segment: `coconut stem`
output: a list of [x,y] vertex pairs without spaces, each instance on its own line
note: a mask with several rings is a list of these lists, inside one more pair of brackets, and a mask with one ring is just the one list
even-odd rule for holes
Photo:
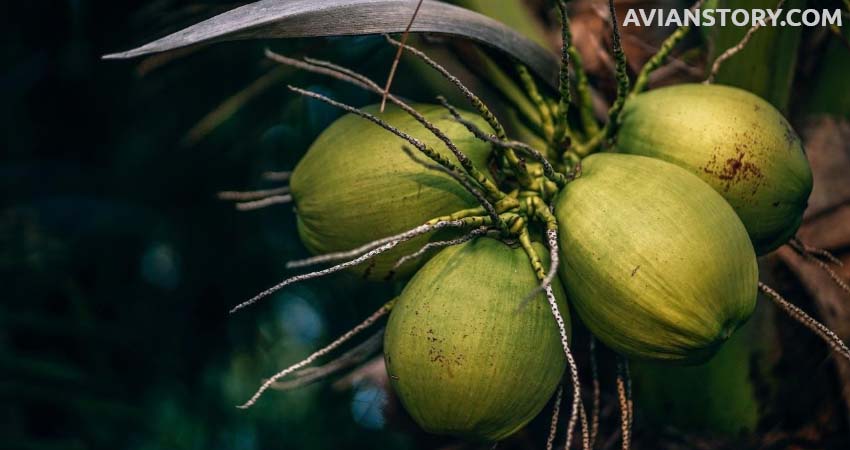
[[843,266],[843,262],[830,253],[825,250],[808,246],[795,237],[789,242],[790,246],[800,255],[808,261],[816,265],[822,270],[827,273],[836,285],[848,294],[850,294],[850,286],[843,280],[841,276],[837,273],[825,262],[814,255],[820,255],[836,265]]
[[[734,46],[727,49],[715,59],[708,76],[704,83],[708,84],[713,83],[723,63],[744,49],[746,45],[750,42],[756,31],[761,28],[762,22],[759,22],[752,26],[738,43]],[[776,6],[776,10],[780,10],[784,5],[786,0],[779,0]]]
[[[526,226],[523,226],[518,236],[519,241],[526,253],[530,261],[533,270],[536,276],[541,283],[545,282],[548,272],[544,267],[541,258],[533,247],[530,235]],[[539,292],[541,290],[536,289],[529,297],[533,297],[535,293]],[[527,300],[523,299],[521,305]],[[544,283],[543,287],[545,290],[546,285]]]
[[563,394],[563,386],[559,385],[554,402],[549,432],[546,443],[546,450],[552,450],[557,433],[557,428],[560,416],[560,411]]
[[[661,45],[659,49],[644,65],[638,75],[635,82],[630,95],[634,96],[642,92],[648,85],[650,75],[662,65],[675,47],[678,45],[691,29],[690,25],[682,25],[669,36]],[[704,0],[697,0],[689,9],[694,10],[700,8]]]
[[289,381],[277,382],[271,385],[271,389],[285,391],[299,388],[327,378],[347,368],[360,364],[381,348],[384,334],[384,328],[382,328],[370,337],[347,352],[324,365],[317,367],[307,367],[298,371],[293,373],[293,379]]
[[842,339],[831,330],[807,314],[798,307],[789,302],[773,289],[762,282],[759,282],[758,286],[760,290],[768,296],[772,301],[792,318],[811,330],[820,337],[837,353],[846,359],[850,361],[850,351]]
[[464,119],[454,107],[442,96],[438,96],[438,99],[441,103],[450,113],[455,120],[463,125],[474,135],[479,139],[502,148],[520,150],[527,154],[542,164],[545,176],[559,187],[563,187],[567,183],[568,179],[566,175],[556,171],[552,165],[541,152],[522,142],[502,139],[497,136],[486,133],[469,120]]
[[549,269],[545,270],[537,252],[531,245],[530,238],[526,229],[519,235],[519,239],[530,260],[532,267],[537,275],[540,284],[525,297],[519,305],[518,310],[522,310],[537,294],[544,291],[555,279],[559,265],[559,255],[558,236],[556,228],[548,228],[546,232],[547,245],[549,246],[550,262]]
[[394,305],[395,299],[394,299],[384,305],[366,319],[325,347],[313,353],[303,360],[279,372],[264,382],[261,386],[249,400],[243,404],[236,407],[242,409],[247,409],[254,405],[263,393],[284,377],[312,363],[317,359],[331,352],[364,330],[371,326],[390,311]]
[[600,385],[596,355],[596,338],[590,334],[589,345],[589,356],[591,368],[593,397],[592,402],[590,430],[590,447],[593,448],[598,435],[601,400],[601,396]]
[[467,220],[439,222],[435,224],[423,224],[404,233],[397,235],[396,239],[390,241],[370,251],[363,255],[349,261],[321,270],[288,278],[274,286],[265,290],[246,301],[237,305],[230,310],[230,313],[234,313],[272,294],[289,285],[299,282],[326,276],[360,264],[393,248],[402,243],[421,235],[444,228],[448,228],[452,227],[457,228],[467,226]]
[[551,141],[555,134],[555,128],[553,120],[554,116],[553,112],[549,105],[541,94],[536,83],[533,76],[525,65],[517,64],[516,68],[520,81],[533,105],[535,105],[538,113],[541,126],[547,140]]

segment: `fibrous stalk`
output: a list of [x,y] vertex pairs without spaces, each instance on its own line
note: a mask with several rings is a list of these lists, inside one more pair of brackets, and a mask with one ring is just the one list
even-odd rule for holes
[[296,389],[325,379],[343,370],[361,363],[381,348],[383,342],[384,328],[381,329],[361,343],[356,346],[339,357],[321,366],[315,367],[308,367],[292,373],[292,380],[280,382],[275,382],[270,388],[282,391]]
[[546,450],[552,450],[557,433],[557,427],[558,425],[563,394],[563,385],[559,386],[555,397],[551,421],[550,424],[550,428],[546,443]]
[[849,361],[850,361],[850,350],[839,336],[827,327],[810,316],[798,307],[789,302],[773,289],[762,282],[759,282],[759,289],[764,293],[781,309],[792,318],[808,328],[822,339],[837,353]]
[[537,161],[541,163],[544,169],[544,175],[553,182],[562,187],[567,183],[568,179],[564,174],[556,171],[552,165],[541,152],[526,144],[520,141],[506,140],[501,139],[497,136],[486,133],[469,120],[464,119],[454,107],[443,97],[439,95],[438,99],[442,104],[450,113],[455,121],[463,125],[474,135],[479,139],[503,148],[508,148],[522,151]]
[[[484,188],[493,199],[501,199],[504,195],[488,178],[475,167],[470,159],[456,147],[452,141],[440,130],[409,105],[391,93],[387,98],[419,122],[444,143],[459,161],[465,172]],[[353,71],[330,63],[313,60],[306,62],[286,57],[267,50],[267,57],[275,61],[315,73],[331,76],[337,79],[348,82],[365,90],[377,93],[382,93],[381,88],[368,78]],[[290,86],[290,89],[303,95],[307,95],[350,112],[355,113],[376,123],[391,131],[383,124],[375,121],[375,117],[370,114],[371,118],[364,116],[364,112],[321,95]],[[397,134],[400,130],[395,129],[394,133],[408,141],[436,162],[454,170],[458,170],[448,160],[432,149],[428,152],[423,150],[424,145],[420,141],[414,142],[410,140],[413,136]]]
[[256,200],[278,195],[289,194],[289,187],[281,187],[279,188],[250,191],[222,191],[216,194],[218,199],[228,201],[241,201]]
[[826,273],[841,290],[850,295],[850,286],[843,280],[841,276],[830,267],[827,263],[813,255],[820,255],[837,265],[843,266],[843,263],[833,255],[825,250],[815,248],[808,246],[795,238],[789,241],[790,247],[809,262],[813,263]]
[[435,224],[424,224],[398,235],[396,239],[388,242],[370,251],[363,255],[349,261],[321,270],[288,278],[272,287],[265,290],[246,301],[237,305],[230,310],[230,313],[234,313],[272,294],[289,285],[299,282],[326,276],[360,264],[390,250],[400,244],[414,238],[427,233],[441,229],[453,227],[457,228],[466,227],[468,223],[465,219],[455,221],[439,222]]
[[593,448],[598,435],[599,425],[599,419],[601,403],[601,394],[600,385],[596,355],[596,338],[591,334],[589,341],[589,355],[591,368],[593,397],[592,401],[590,431],[590,447]]
[[616,381],[619,405],[621,416],[622,450],[629,450],[631,440],[632,404],[630,382],[631,384],[628,368],[628,363],[624,357],[617,355],[617,374]]
[[392,269],[396,270],[407,262],[420,257],[433,249],[440,249],[461,244],[469,241],[477,237],[485,234],[490,230],[484,226],[473,230],[469,233],[456,239],[430,242],[419,249],[415,252],[404,256],[397,261]]
[[384,305],[366,319],[325,347],[313,353],[303,360],[279,372],[264,382],[251,398],[243,404],[237,407],[241,409],[247,409],[254,405],[263,393],[284,377],[294,372],[311,364],[319,358],[326,355],[342,345],[349,340],[371,326],[390,311],[394,305],[395,299]]
[[614,6],[614,0],[609,0],[609,11],[612,29],[612,48],[616,65],[617,96],[609,111],[608,121],[605,127],[606,131],[605,136],[606,139],[611,138],[616,132],[619,126],[619,117],[630,89],[630,82],[627,71],[627,64],[625,52],[622,47],[616,10]]
[[[459,169],[445,157],[419,140],[400,130],[371,114],[343,103],[339,102],[317,93],[298,88],[290,85],[289,89],[296,93],[322,101],[326,103],[362,117],[376,124],[409,142],[421,152],[437,163],[449,170],[453,171],[459,174],[468,175],[476,182],[485,188],[488,193],[496,199],[504,198],[504,194],[497,188],[493,182],[472,166],[472,164],[465,155],[458,151],[468,162],[471,169],[464,172]],[[426,120],[430,126],[436,128]],[[390,96],[391,100],[395,97]]]

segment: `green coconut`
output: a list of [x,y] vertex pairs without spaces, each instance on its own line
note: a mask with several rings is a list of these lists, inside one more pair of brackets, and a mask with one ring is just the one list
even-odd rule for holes
[[649,91],[628,101],[622,113],[622,124],[617,139],[617,148],[619,152],[659,158],[685,168],[707,182],[731,204],[745,225],[758,254],[767,253],[784,244],[798,229],[812,189],[812,174],[799,137],[779,111],[769,103],[755,95],[741,89],[719,85],[685,84]]
[[753,312],[757,293],[757,265],[754,250],[744,227],[728,203],[702,180],[678,166],[656,159],[633,155],[597,154],[582,160],[582,176],[566,186],[556,199],[555,214],[559,220],[561,257],[560,275],[576,312],[592,333],[613,350],[632,358],[698,363],[709,359],[720,346]]
[[[349,113],[331,124],[315,141],[294,170],[291,181],[291,190],[296,207],[298,231],[302,241],[313,254],[320,254],[349,250],[378,239],[409,230],[431,219],[478,205],[475,199],[455,180],[443,173],[429,169],[411,159],[402,148],[407,142],[365,119]],[[413,105],[418,111],[439,128],[485,173],[491,151],[490,145],[479,141],[460,124],[451,119],[442,107],[431,105]],[[451,160],[456,161],[449,149],[413,118],[395,106],[388,106],[384,113],[380,113],[376,105],[364,109],[428,145]],[[393,267],[399,258],[415,251],[436,236],[424,235],[353,269],[370,279],[384,279],[394,272]],[[414,270],[422,261],[410,261],[394,273],[401,276]],[[485,121],[470,113],[463,116],[484,129],[488,129]],[[418,159],[428,160],[423,154],[417,154]],[[439,238],[444,238],[450,232],[443,232]]]
[[[417,423],[430,433],[453,435],[476,441],[499,441],[522,428],[542,410],[561,379],[566,365],[556,323],[542,294],[533,299],[522,309],[517,308],[538,283],[525,252],[492,238],[479,238],[464,244],[443,250],[419,270],[406,287],[390,315],[385,337],[385,358],[391,382],[403,405]],[[568,327],[569,318],[562,286],[556,281],[553,288]],[[535,244],[540,255],[548,254],[543,246]]]

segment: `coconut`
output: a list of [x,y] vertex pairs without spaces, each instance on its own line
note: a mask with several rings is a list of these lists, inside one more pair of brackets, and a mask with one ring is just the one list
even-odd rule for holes
[[571,302],[582,321],[607,346],[627,357],[695,363],[709,359],[719,347],[752,313],[757,295],[757,265],[754,250],[744,227],[729,204],[702,180],[678,166],[656,159],[639,156],[603,153],[590,156],[582,161],[582,175],[559,192],[555,205],[555,214],[559,221],[562,264],[559,271]]
[[733,207],[746,227],[758,254],[764,254],[784,244],[799,228],[812,186],[812,174],[799,137],[781,113],[769,103],[753,94],[737,88],[717,85],[685,84],[649,91],[628,101],[622,113],[622,123],[617,139],[617,149],[621,152],[658,158],[680,166],[699,176],[723,196]]
[[[419,270],[403,291],[390,315],[385,337],[385,358],[391,382],[403,405],[417,423],[427,432],[453,435],[477,441],[498,441],[519,430],[541,411],[557,387],[566,366],[557,327],[546,300],[541,293],[519,310],[523,300],[538,284],[528,258],[522,248],[513,248],[500,241],[485,237],[443,250]],[[553,288],[568,327],[569,318],[562,286],[556,281]],[[534,244],[542,257],[548,254],[542,245]]]
[[[298,231],[302,241],[313,254],[320,254],[349,250],[378,239],[409,230],[431,219],[478,205],[474,197],[447,174],[429,169],[409,157],[402,148],[407,142],[365,119],[349,114],[337,120],[321,133],[294,170],[291,181],[291,190],[296,207]],[[452,120],[442,107],[431,105],[413,105],[417,110],[446,134],[485,173],[491,151],[490,145],[477,140],[460,124]],[[404,132],[417,138],[451,160],[456,160],[447,147],[413,118],[395,106],[388,106],[384,113],[380,113],[377,106],[363,108]],[[383,279],[393,272],[393,266],[400,257],[415,251],[436,236],[426,235],[401,245],[354,270],[371,279]],[[414,260],[401,267],[396,275],[403,275],[412,271],[423,261]],[[463,116],[483,129],[488,129],[485,121],[470,113]],[[424,155],[416,155],[423,160],[428,160]]]

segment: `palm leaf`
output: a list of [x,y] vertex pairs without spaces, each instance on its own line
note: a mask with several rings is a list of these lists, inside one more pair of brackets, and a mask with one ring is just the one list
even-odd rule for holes
[[[129,51],[105,55],[104,59],[125,59],[183,48],[192,45],[234,40],[359,35],[402,32],[408,24],[416,4],[414,0],[262,0],[229,11]],[[524,64],[552,86],[557,86],[558,60],[554,54],[505,25],[478,13],[456,6],[432,0],[425,0],[412,28],[413,32],[430,33],[465,38],[498,50]]]

